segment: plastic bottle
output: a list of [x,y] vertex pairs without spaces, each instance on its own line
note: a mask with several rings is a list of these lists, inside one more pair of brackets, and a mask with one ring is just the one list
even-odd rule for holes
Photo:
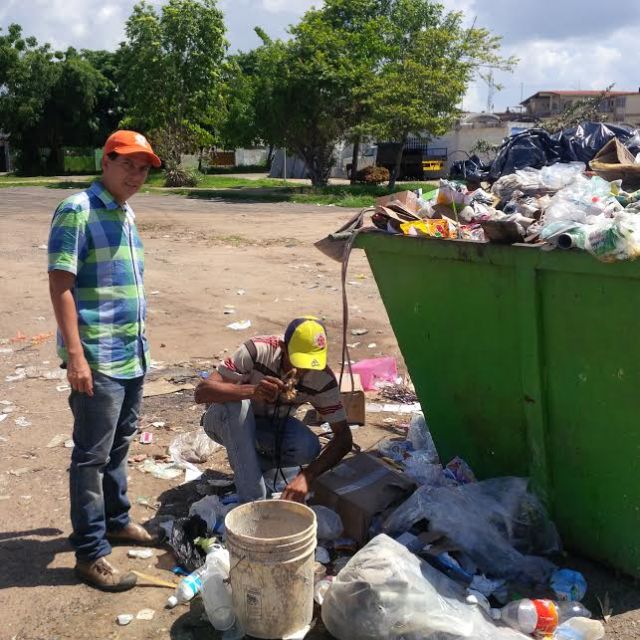
[[215,629],[219,631],[225,631],[233,627],[236,619],[232,603],[231,587],[228,583],[230,564],[229,552],[221,546],[216,546],[211,549],[207,555],[205,566],[205,572],[202,579],[202,597],[207,617]]
[[188,602],[201,592],[202,588],[202,581],[206,568],[205,564],[181,580],[176,589],[175,593],[168,598],[167,603],[167,608],[172,608],[180,604]]
[[495,617],[511,627],[524,633],[545,635],[552,634],[560,624],[574,617],[590,617],[591,613],[579,602],[564,602],[557,604],[550,600],[537,600],[524,599],[509,603],[503,608],[497,611]]
[[605,635],[605,629],[601,622],[596,620],[592,620],[582,617],[575,617],[569,619],[558,627],[553,637],[556,640],[601,640]]

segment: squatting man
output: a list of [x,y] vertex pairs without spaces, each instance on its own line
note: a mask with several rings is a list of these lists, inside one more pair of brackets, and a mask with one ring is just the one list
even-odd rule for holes
[[[323,323],[312,315],[294,319],[288,326],[283,336],[258,336],[247,341],[195,389],[195,402],[209,405],[202,419],[205,432],[213,439],[226,447],[240,503],[267,498],[267,488],[262,474],[268,470],[300,466],[300,472],[288,484],[282,494],[283,499],[304,502],[313,482],[318,476],[338,463],[352,448],[352,440],[335,375],[327,365],[327,335]],[[292,415],[297,407],[310,402],[322,419],[330,424],[333,435],[328,445],[321,450],[319,439],[306,425]]]

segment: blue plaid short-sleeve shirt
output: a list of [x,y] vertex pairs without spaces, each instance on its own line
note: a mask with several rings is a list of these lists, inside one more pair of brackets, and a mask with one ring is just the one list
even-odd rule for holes
[[[65,199],[54,212],[48,246],[48,271],[60,270],[69,272],[77,276],[73,293],[76,304],[80,337],[88,363],[92,369],[114,378],[129,379],[144,375],[149,362],[148,344],[145,336],[146,304],[143,283],[144,261],[143,247],[136,228],[133,210],[126,203],[121,207],[100,182],[94,182],[89,189]],[[68,357],[62,337],[58,330],[58,353],[65,363]]]

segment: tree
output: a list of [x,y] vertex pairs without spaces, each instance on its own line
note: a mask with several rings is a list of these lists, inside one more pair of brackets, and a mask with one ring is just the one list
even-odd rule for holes
[[231,81],[226,137],[238,142],[245,137],[290,149],[304,160],[313,184],[319,186],[326,184],[334,161],[334,147],[340,139],[361,134],[359,127],[364,118],[360,96],[374,65],[375,56],[370,53],[379,47],[375,24],[376,0],[327,0],[322,9],[308,11],[299,23],[290,29],[291,38],[287,41],[271,41],[261,29],[256,29],[264,44],[254,51],[235,57],[236,72]]
[[459,12],[446,12],[443,6],[428,0],[390,0],[387,4],[388,12],[384,30],[379,36],[384,40],[386,51],[366,99],[374,105],[372,125],[378,136],[398,145],[396,161],[388,186],[393,189],[399,174],[403,150],[410,134],[431,138],[446,134],[459,116],[459,105],[470,82],[479,68],[486,66],[491,68],[510,69],[516,61],[499,56],[500,38],[483,28],[463,26],[463,14]]
[[119,62],[117,53],[104,50],[91,50],[83,49],[80,56],[85,60],[104,77],[105,81],[99,87],[96,104],[92,113],[96,121],[95,128],[95,144],[101,146],[108,136],[117,129],[124,116],[123,96],[119,90],[118,84]]
[[[56,74],[53,55],[49,45],[40,46],[34,37],[23,38],[22,29],[18,24],[10,24],[5,35],[0,35],[0,129],[11,136],[11,142],[15,149],[23,152],[19,162],[38,160],[37,147],[29,145],[28,131],[37,125],[42,115],[45,102],[56,79]],[[32,152],[25,155],[25,147]]]
[[181,154],[194,148],[208,146],[213,142],[221,110],[223,62],[228,45],[225,39],[225,29],[222,12],[218,9],[216,0],[169,0],[159,15],[151,5],[144,1],[136,5],[126,24],[126,40],[119,49],[120,82],[126,105],[124,124],[149,132],[152,140],[171,136],[175,138],[168,160],[172,163],[179,163]]
[[0,128],[10,134],[12,144],[18,152],[18,168],[22,171],[36,171],[55,172],[60,169],[62,145],[85,146],[101,144],[100,135],[102,124],[99,114],[95,112],[99,94],[107,91],[108,80],[72,47],[65,52],[53,52],[48,44],[38,45],[36,38],[23,38],[20,25],[11,25],[5,35],[0,38]]
[[333,56],[333,72],[341,78],[341,85],[348,98],[342,105],[344,111],[343,116],[346,129],[344,136],[353,146],[350,178],[353,185],[356,181],[360,143],[362,138],[374,132],[371,123],[373,109],[375,105],[367,98],[380,61],[384,54],[384,43],[380,36],[388,11],[388,0],[327,0],[320,11],[310,12],[305,17],[311,35],[317,34],[319,45],[330,51]]

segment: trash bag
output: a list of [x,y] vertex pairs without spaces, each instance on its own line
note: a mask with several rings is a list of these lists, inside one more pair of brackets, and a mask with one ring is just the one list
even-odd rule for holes
[[453,640],[457,638],[467,638],[475,640],[524,640],[529,637],[510,629],[497,626],[479,607],[466,603],[464,589],[413,554],[401,544],[381,533],[352,558],[333,581],[325,596],[322,608],[322,620],[329,633],[339,640]]
[[502,578],[525,585],[545,585],[556,568],[551,561],[538,556],[560,551],[560,540],[554,525],[550,522],[540,501],[527,490],[527,478],[503,477],[454,487],[449,486],[434,488],[423,486],[391,514],[383,525],[383,531],[392,536],[407,531],[420,520],[428,521],[430,530],[444,535],[475,562],[482,573],[492,578]]
[[189,516],[198,515],[206,522],[208,530],[218,534],[224,532],[224,521],[228,512],[238,504],[223,504],[217,495],[209,495],[193,503],[189,510]]
[[487,180],[488,174],[488,170],[490,166],[485,163],[476,155],[472,155],[466,160],[457,161],[452,164],[450,169],[449,176],[449,180],[456,180],[473,183],[478,183]]
[[333,510],[325,506],[319,505],[310,505],[310,508],[315,512],[317,520],[317,536],[319,540],[334,540],[340,537],[344,529],[343,523],[339,514]]
[[615,125],[607,123],[584,122],[580,125],[562,130],[552,135],[542,129],[532,128],[509,137],[504,141],[491,165],[487,178],[492,181],[521,169],[529,167],[539,168],[559,162],[566,163],[577,161],[589,163],[603,146],[612,139],[618,138],[633,155],[640,153],[640,134],[637,130],[625,125]]
[[640,152],[640,133],[635,129],[626,125],[616,125],[608,123],[585,122],[577,126],[561,130],[553,135],[553,139],[560,144],[563,162],[580,161],[586,163],[590,162],[596,155],[610,140],[617,138],[629,151],[634,156]]
[[564,161],[563,148],[560,142],[556,140],[544,129],[532,128],[509,137],[504,141],[491,165],[489,172],[489,180],[496,180],[502,176],[514,173],[516,170],[530,167],[539,169],[545,166]]
[[169,544],[172,548],[178,564],[189,572],[193,572],[204,564],[206,557],[206,552],[194,543],[197,538],[206,538],[211,536],[213,532],[208,527],[206,521],[196,514],[186,518],[181,518],[174,521],[169,540]]

